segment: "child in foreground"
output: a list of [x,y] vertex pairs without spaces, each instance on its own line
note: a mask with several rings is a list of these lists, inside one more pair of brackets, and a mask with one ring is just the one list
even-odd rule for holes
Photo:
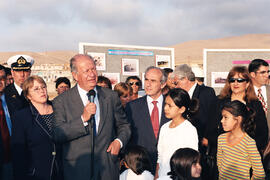
[[188,92],[180,88],[176,88],[170,90],[165,100],[165,104],[164,111],[166,117],[171,120],[163,125],[160,131],[158,143],[158,158],[156,172],[156,178],[160,176],[166,176],[170,170],[170,159],[173,154],[177,149],[182,148],[190,148],[198,150],[198,136],[196,128],[192,125],[191,121],[192,117],[198,110],[199,105],[197,100],[193,99],[192,101],[190,98]]
[[200,156],[199,152],[193,149],[189,148],[181,148],[177,150],[176,150],[172,156],[170,160],[170,166],[171,170],[168,174],[168,176],[159,177],[158,180],[196,180],[194,179],[199,180],[200,178],[201,173],[202,169],[200,163]]
[[152,166],[151,168],[151,163],[147,152],[143,147],[139,146],[129,146],[131,147],[127,147],[124,157],[124,165],[126,166],[127,170],[124,171],[120,176],[120,180],[153,180],[154,178],[155,177],[151,174]]
[[265,179],[265,175],[261,160],[261,157],[257,149],[255,141],[250,137],[254,134],[255,126],[253,120],[255,113],[252,109],[247,109],[246,105],[236,99],[235,101],[230,102],[226,103],[222,111],[222,115],[223,117],[221,121],[223,128],[226,133],[222,134],[218,137],[218,143],[217,162],[219,173],[219,179],[250,179],[250,168],[252,168],[252,179]]

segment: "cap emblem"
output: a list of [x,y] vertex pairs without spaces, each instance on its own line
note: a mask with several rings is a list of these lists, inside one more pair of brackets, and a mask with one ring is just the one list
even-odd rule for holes
[[18,65],[22,65],[26,64],[27,61],[26,60],[23,56],[20,56],[17,60]]

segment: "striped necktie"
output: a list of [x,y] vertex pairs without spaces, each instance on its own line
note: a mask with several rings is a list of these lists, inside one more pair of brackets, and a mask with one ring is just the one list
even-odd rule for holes
[[264,102],[264,98],[262,94],[262,91],[259,87],[258,92],[258,98],[260,101],[262,105],[265,112],[266,114],[267,110],[267,106],[265,100]]

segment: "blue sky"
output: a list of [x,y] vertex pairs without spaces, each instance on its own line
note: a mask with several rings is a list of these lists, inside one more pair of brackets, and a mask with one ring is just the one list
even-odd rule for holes
[[78,51],[78,42],[121,44],[158,46],[168,46],[192,40],[212,39],[247,34],[269,33],[270,28],[269,17],[270,0],[227,0],[225,1],[215,0],[131,0],[45,0],[0,0],[0,52],[15,51],[40,51],[73,50]]

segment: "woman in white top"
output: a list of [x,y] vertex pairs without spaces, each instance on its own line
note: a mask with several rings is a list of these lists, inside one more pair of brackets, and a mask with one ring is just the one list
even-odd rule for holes
[[133,146],[127,147],[124,157],[124,165],[126,166],[127,170],[124,171],[120,176],[120,180],[153,180],[154,178],[155,177],[151,174],[152,166],[151,168],[151,163],[147,152],[146,149],[140,146],[136,145],[137,146]]
[[156,178],[159,176],[166,176],[169,171],[170,173],[170,166],[169,162],[171,157],[176,150],[180,148],[190,148],[198,150],[198,136],[196,128],[192,125],[190,121],[189,121],[193,114],[197,112],[198,108],[198,100],[191,100],[188,93],[184,89],[176,88],[169,91],[168,96],[166,97],[164,110],[166,118],[173,119],[168,122],[161,127],[158,144],[158,157],[156,173]]

